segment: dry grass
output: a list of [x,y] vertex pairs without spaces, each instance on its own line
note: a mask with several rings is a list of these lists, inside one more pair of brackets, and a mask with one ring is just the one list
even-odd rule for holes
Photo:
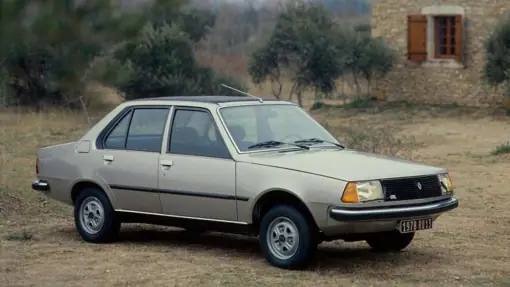
[[[429,164],[450,167],[461,203],[460,209],[441,217],[436,223],[433,231],[419,233],[410,248],[399,254],[380,254],[371,252],[365,243],[344,243],[339,241],[321,244],[312,266],[303,271],[287,271],[274,268],[266,263],[259,251],[256,239],[242,236],[208,233],[197,237],[177,229],[140,225],[124,225],[121,241],[114,244],[96,245],[83,242],[74,230],[71,209],[45,198],[30,190],[30,183],[34,176],[34,161],[37,147],[78,139],[87,128],[83,116],[78,113],[54,110],[44,113],[0,111],[0,286],[114,286],[137,285],[164,286],[386,286],[510,286],[510,195],[508,191],[510,163],[506,157],[489,156],[490,151],[499,144],[506,141],[510,131],[510,119],[448,110],[437,111],[393,108],[373,110],[348,110],[331,108],[313,112],[314,117],[327,123],[340,139],[348,138],[353,130],[367,129],[365,133],[377,134],[379,129],[385,129],[386,139],[374,146],[385,148],[385,141],[413,139],[415,143],[399,146],[402,155]],[[360,143],[372,142],[375,137],[365,137]]]
[[0,110],[0,224],[7,219],[16,218],[17,223],[23,224],[27,221],[32,221],[34,216],[44,215],[44,211],[50,207],[59,209],[63,206],[50,201],[29,189],[31,182],[35,177],[35,161],[38,148],[58,143],[62,143],[79,139],[88,128],[85,117],[81,112],[55,109],[43,112],[37,112],[19,109]]

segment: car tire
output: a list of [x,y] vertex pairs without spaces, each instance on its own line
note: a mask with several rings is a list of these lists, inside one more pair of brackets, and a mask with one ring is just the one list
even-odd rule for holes
[[305,267],[314,255],[317,246],[316,231],[311,220],[298,210],[292,206],[286,205],[277,205],[269,210],[262,218],[260,225],[259,240],[261,248],[268,262],[277,267],[288,269],[295,269]]
[[106,195],[101,190],[94,188],[86,188],[80,192],[75,201],[74,210],[75,225],[81,237],[88,242],[99,243],[103,243],[115,241],[118,237],[121,225],[117,215]]
[[389,232],[385,232],[376,234],[366,240],[366,241],[370,246],[373,250],[383,252],[395,252],[400,251],[407,247],[412,241],[414,237],[415,233],[401,233],[397,231],[393,231]]

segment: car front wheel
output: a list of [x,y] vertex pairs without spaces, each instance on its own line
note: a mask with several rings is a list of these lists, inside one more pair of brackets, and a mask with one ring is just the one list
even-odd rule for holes
[[86,188],[78,195],[75,201],[74,214],[76,227],[80,235],[85,241],[97,243],[114,241],[118,236],[120,228],[120,223],[106,195],[101,191],[94,188]]
[[389,232],[384,232],[376,234],[372,236],[366,240],[369,245],[376,251],[387,252],[394,252],[399,251],[405,248],[410,244],[414,237],[414,233],[401,233],[397,231],[393,231]]
[[259,237],[261,248],[267,260],[273,265],[282,268],[292,269],[303,267],[310,261],[315,251],[317,244],[315,237],[315,230],[310,220],[295,208],[291,206],[283,205],[279,205],[270,209],[263,217],[260,226],[260,235]]

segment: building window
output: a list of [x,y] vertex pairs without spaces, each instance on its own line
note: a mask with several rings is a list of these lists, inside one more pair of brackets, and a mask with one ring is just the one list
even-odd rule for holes
[[457,45],[456,20],[456,16],[440,16],[434,18],[435,24],[435,58],[455,58],[457,54],[456,51]]
[[463,16],[459,15],[437,14],[435,15],[408,15],[408,60],[419,63],[428,61],[432,63],[435,59],[440,60],[452,60],[458,63],[463,63]]

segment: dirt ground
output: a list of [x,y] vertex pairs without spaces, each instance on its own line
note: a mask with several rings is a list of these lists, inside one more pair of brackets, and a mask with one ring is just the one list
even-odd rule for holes
[[[34,176],[34,163],[36,148],[77,138],[87,129],[82,116],[76,113],[57,111],[42,113],[0,111],[0,286],[271,286],[505,286],[510,286],[510,155],[493,156],[491,150],[510,139],[510,117],[487,111],[425,108],[394,108],[354,110],[330,108],[315,112],[314,116],[324,123],[341,139],[349,136],[342,133],[349,128],[388,131],[396,140],[393,145],[401,144],[406,157],[429,164],[448,167],[452,174],[460,204],[458,209],[439,218],[433,230],[418,233],[410,247],[401,253],[385,254],[371,252],[365,243],[346,243],[338,241],[321,244],[312,265],[304,271],[287,271],[268,266],[259,250],[256,238],[218,233],[208,233],[198,236],[177,229],[147,225],[123,225],[120,241],[112,244],[96,245],[83,242],[75,231],[70,208],[50,200],[30,190],[30,183]],[[397,139],[410,140],[410,144],[403,144]]]

